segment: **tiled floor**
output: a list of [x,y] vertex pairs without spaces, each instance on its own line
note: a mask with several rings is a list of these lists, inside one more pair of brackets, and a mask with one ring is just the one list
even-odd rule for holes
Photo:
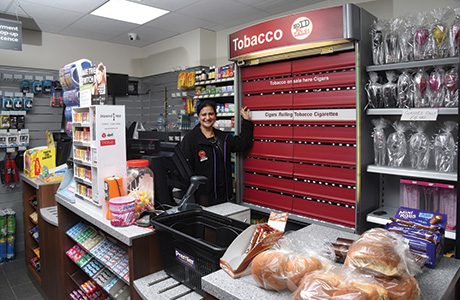
[[19,252],[13,261],[8,262],[0,265],[0,299],[5,300],[21,299],[22,300],[40,300],[45,299],[40,293],[39,289],[34,284],[29,276],[27,271],[23,252]]

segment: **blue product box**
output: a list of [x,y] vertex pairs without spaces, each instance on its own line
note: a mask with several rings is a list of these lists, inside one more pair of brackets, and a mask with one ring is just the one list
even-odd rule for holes
[[447,222],[447,216],[443,214],[411,208],[404,207],[400,207],[396,213],[393,222],[386,225],[385,228],[390,231],[396,232],[404,236],[404,237],[408,242],[410,250],[413,252],[427,257],[426,266],[431,268],[435,268],[443,254],[444,240],[444,233]]

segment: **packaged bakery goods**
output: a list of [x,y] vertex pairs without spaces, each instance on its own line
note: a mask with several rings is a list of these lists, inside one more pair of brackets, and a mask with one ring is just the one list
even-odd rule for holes
[[403,237],[396,234],[380,228],[375,228],[367,231],[356,241],[350,246],[344,265],[346,266],[377,275],[392,276],[398,276],[407,273],[413,275],[420,272],[420,268],[416,263],[412,255],[409,251],[409,248]]
[[272,290],[281,291],[287,288],[287,281],[284,275],[284,269],[287,262],[287,255],[282,251],[270,251],[270,250],[261,253],[254,258],[251,265],[251,273],[253,277],[259,286],[265,289]]
[[322,268],[322,263],[318,258],[312,257],[307,257],[295,253],[282,250],[268,250],[257,255],[253,260],[251,266],[251,273],[254,279],[260,287],[269,290],[273,290],[280,291],[289,288],[292,292],[297,288],[301,280],[305,275]]
[[314,257],[306,257],[301,255],[293,254],[289,254],[287,261],[284,265],[284,272],[288,289],[292,291],[295,291],[299,285],[302,278],[307,274],[317,270],[321,269],[323,265],[319,259]]
[[319,299],[330,299],[337,292],[345,279],[332,270],[328,271],[320,271],[314,272],[303,277],[298,288],[294,293],[292,299],[296,300]]
[[412,276],[408,274],[404,274],[400,276],[396,277],[375,276],[375,279],[387,292],[390,300],[416,300],[420,299],[420,291],[416,279]]
[[260,224],[250,226],[237,237],[228,248],[220,260],[220,267],[233,278],[238,278],[249,273],[248,267],[252,260],[260,253],[270,248],[283,236],[288,214],[286,213],[275,213],[271,212],[268,224]]

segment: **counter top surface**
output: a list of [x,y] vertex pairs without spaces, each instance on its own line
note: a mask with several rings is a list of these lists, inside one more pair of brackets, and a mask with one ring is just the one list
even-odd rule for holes
[[58,182],[59,183],[53,182],[45,182],[38,178],[31,178],[27,176],[23,173],[21,171],[20,176],[20,178],[25,182],[30,185],[36,189],[39,189],[40,186],[57,184],[61,184]]
[[127,245],[132,246],[132,240],[143,237],[147,235],[153,234],[154,230],[150,227],[141,227],[134,225],[126,227],[115,227],[111,225],[109,220],[103,219],[101,208],[94,205],[84,200],[79,199],[75,199],[75,195],[63,188],[56,193],[56,202],[67,208],[93,225]]
[[204,210],[215,213],[220,215],[227,216],[249,210],[249,208],[241,205],[236,204],[229,202],[225,202],[227,203],[224,203],[208,207],[203,207],[203,211]]
[[[255,299],[274,300],[291,299],[291,294],[289,291],[279,292],[268,291],[258,287],[251,276],[247,276],[237,279],[232,279],[224,270],[219,270],[202,278],[202,286],[203,290],[219,299],[243,300]],[[424,268],[423,273],[417,276],[417,278],[421,291],[421,299],[431,300],[442,299],[449,296],[454,289],[460,275],[460,260],[456,259],[443,257],[436,269]],[[296,240],[301,241],[308,241],[320,246],[327,241],[335,241],[337,237],[356,239],[358,236],[354,234],[323,226],[313,224],[295,232],[291,233]]]

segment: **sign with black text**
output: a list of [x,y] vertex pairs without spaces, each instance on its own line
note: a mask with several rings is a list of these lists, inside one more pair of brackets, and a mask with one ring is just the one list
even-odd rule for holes
[[0,49],[16,50],[21,51],[22,49],[22,22],[18,21],[9,20],[0,18]]

